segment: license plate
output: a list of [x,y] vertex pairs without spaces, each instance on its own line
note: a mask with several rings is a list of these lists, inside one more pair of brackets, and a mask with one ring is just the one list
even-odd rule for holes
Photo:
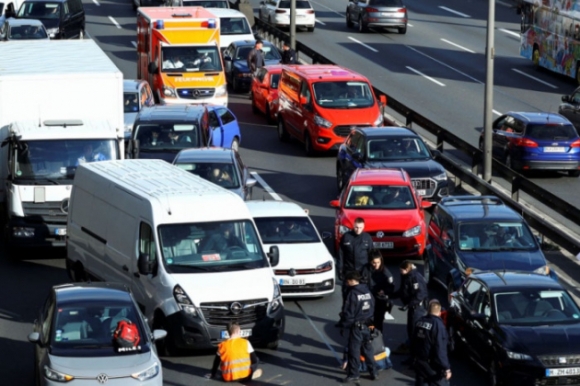
[[546,376],[549,377],[570,376],[579,375],[580,373],[580,368],[561,368],[557,369],[546,369]]
[[424,189],[419,189],[418,188],[417,193],[422,196],[426,195],[426,190]]
[[374,248],[385,249],[390,249],[394,248],[394,246],[393,242],[373,242],[373,246]]
[[283,286],[288,285],[304,285],[305,283],[305,279],[280,279],[279,284]]
[[59,228],[55,229],[55,235],[60,236],[65,236],[67,233],[67,229],[65,228]]
[[544,152],[565,152],[566,147],[544,147]]
[[391,17],[395,14],[388,12],[383,12],[382,11],[381,16],[390,17]]
[[298,18],[302,18],[306,17],[306,15],[297,15]]
[[[242,329],[241,332],[240,336],[243,337],[250,337],[252,334],[252,330],[250,329]],[[229,337],[229,333],[225,330],[223,331],[221,331],[221,339],[228,339]]]

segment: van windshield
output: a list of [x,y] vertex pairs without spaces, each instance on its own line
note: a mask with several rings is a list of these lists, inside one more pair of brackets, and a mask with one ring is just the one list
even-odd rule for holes
[[220,20],[220,35],[252,35],[252,32],[248,23],[245,17],[221,17]]
[[162,72],[166,73],[179,72],[219,71],[222,71],[222,65],[219,51],[217,46],[199,46],[195,47],[179,46],[167,46],[162,48]]
[[363,82],[346,81],[336,82],[328,82],[318,82],[313,84],[314,98],[318,105],[325,108],[346,109],[353,109],[373,106],[375,102],[372,91],[367,83]]
[[56,2],[25,2],[20,8],[18,14],[18,18],[43,19],[59,19],[61,11],[60,10],[60,3]]
[[135,130],[135,138],[139,140],[140,151],[150,151],[148,152],[158,151],[175,150],[176,152],[180,149],[187,148],[196,148],[200,147],[200,131],[197,122],[189,122],[176,124],[170,123],[156,123],[138,124]]
[[206,8],[222,8],[226,9],[229,8],[227,0],[184,0],[183,2],[183,6],[198,6]]
[[161,225],[158,229],[161,249],[164,265],[169,273],[210,272],[233,271],[262,268],[267,267],[268,263],[265,257],[253,223],[247,219],[237,221],[182,224]]

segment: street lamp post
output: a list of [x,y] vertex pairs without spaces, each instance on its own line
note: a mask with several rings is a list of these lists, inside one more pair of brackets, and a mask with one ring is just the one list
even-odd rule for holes
[[290,47],[295,50],[296,50],[296,0],[291,0],[290,15]]
[[486,59],[486,76],[485,89],[484,112],[484,141],[483,154],[484,158],[483,179],[488,182],[491,182],[492,174],[492,141],[493,101],[494,58],[494,42],[495,0],[488,0],[489,6],[487,28]]

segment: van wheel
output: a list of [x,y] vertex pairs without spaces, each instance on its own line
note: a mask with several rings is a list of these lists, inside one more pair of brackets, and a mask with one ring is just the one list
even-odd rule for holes
[[79,40],[83,40],[84,38],[84,36],[85,34],[83,29],[82,28],[79,32]]
[[175,356],[179,354],[180,350],[176,347],[174,338],[166,319],[164,315],[159,312],[159,313],[155,315],[153,323],[153,329],[161,329],[167,331],[167,336],[163,339],[159,340],[155,342],[157,349],[159,355],[164,356]]
[[352,21],[351,21],[349,12],[347,12],[346,15],[346,24],[347,28],[352,28],[354,24]]
[[237,137],[235,138],[234,138],[231,145],[231,149],[237,152],[239,151],[239,141]]
[[277,341],[270,342],[266,344],[266,348],[267,348],[271,350],[277,350],[279,346],[279,340],[275,340]]
[[279,119],[278,124],[278,136],[280,141],[283,142],[288,142],[289,140],[290,139],[285,127],[284,121],[281,119]]
[[69,278],[74,282],[86,282],[87,280],[87,275],[82,264],[78,262],[73,262],[67,259],[66,262],[66,267]]
[[266,104],[266,109],[265,113],[267,121],[270,124],[275,124],[275,117],[273,117],[271,112],[270,105],[268,104]]
[[305,154],[309,157],[311,157],[315,155],[315,152],[312,146],[312,142],[309,134],[308,133],[305,135],[304,142],[304,146]]

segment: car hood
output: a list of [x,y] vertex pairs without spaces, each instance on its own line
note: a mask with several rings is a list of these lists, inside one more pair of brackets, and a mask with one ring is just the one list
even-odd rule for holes
[[[267,299],[271,302],[274,291],[272,269],[268,266],[263,268],[240,271],[207,273],[195,274],[173,274],[174,279],[183,289],[195,305],[199,307],[201,303],[210,302],[222,302],[255,299]],[[227,286],[223,285],[227,282]]]
[[546,261],[540,250],[533,251],[499,251],[491,252],[487,251],[477,252],[467,252],[463,251],[458,253],[466,266],[484,271],[501,270],[532,271],[547,264]]
[[577,354],[580,343],[580,320],[578,324],[522,327],[518,326],[501,325],[501,330],[505,333],[506,346],[515,352],[518,352],[533,355],[556,355]]
[[59,20],[57,19],[48,19],[38,18],[38,20],[40,20],[47,30],[53,28],[58,28],[59,26]]
[[376,161],[370,160],[366,162],[366,166],[370,168],[403,168],[410,176],[412,178],[431,177],[445,173],[445,170],[441,164],[431,159],[424,159],[426,160],[406,161]]
[[125,126],[129,126],[132,128],[135,121],[136,117],[138,114],[138,112],[133,112],[129,113],[124,113],[124,124]]
[[359,126],[363,125],[368,126],[372,126],[379,116],[380,112],[376,103],[374,105],[362,108],[340,109],[325,108],[317,105],[317,109],[322,113],[323,118],[329,121],[333,124],[339,124],[339,126],[347,126],[351,125],[355,126]]
[[399,231],[403,232],[415,226],[419,225],[420,221],[420,217],[416,210],[373,210],[369,209],[365,210],[349,209],[344,209],[346,224],[343,220],[343,225],[350,227],[351,229],[355,219],[359,217],[364,218],[365,222],[365,232],[373,232],[389,230],[389,232],[395,232]]
[[307,269],[314,268],[319,265],[333,260],[326,247],[322,242],[317,243],[299,244],[283,244],[279,243],[273,244],[264,244],[264,249],[268,251],[271,246],[276,245],[279,249],[279,264],[273,269]]
[[[152,359],[153,351],[148,352],[140,354],[127,354],[104,357],[65,357],[49,355],[50,365],[54,370],[63,372],[78,377],[84,376],[91,377],[95,377],[103,372],[110,378],[116,376],[127,376],[133,373],[143,370],[153,363]],[[157,360],[158,365],[162,364]]]
[[[249,73],[250,71],[248,67],[247,62],[246,60],[238,60],[233,62],[233,66],[239,71],[237,72],[245,73]],[[265,61],[265,66],[278,64],[280,63],[280,59],[274,59],[276,60],[269,59]]]

